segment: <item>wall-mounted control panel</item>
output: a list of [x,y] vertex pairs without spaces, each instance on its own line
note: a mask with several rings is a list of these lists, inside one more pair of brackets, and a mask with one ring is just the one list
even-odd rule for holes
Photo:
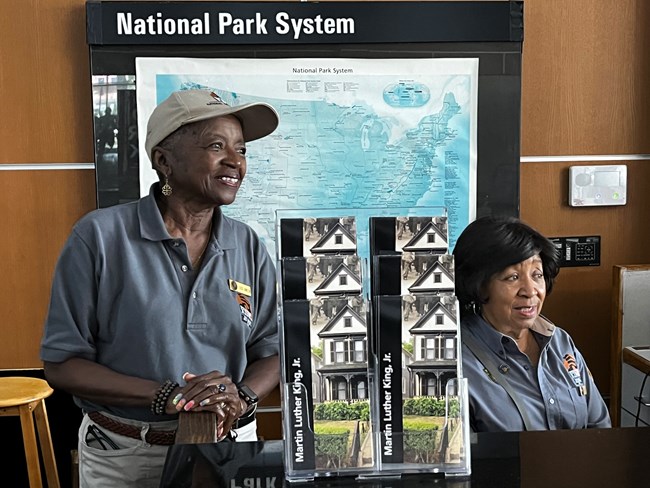
[[570,166],[569,171],[569,205],[574,207],[587,206],[598,206],[625,205],[627,194],[627,165],[609,165],[605,166],[591,165],[589,166]]
[[560,258],[560,267],[567,267],[590,266],[600,266],[600,236],[588,236],[586,237],[559,237],[549,238],[553,243],[559,252]]

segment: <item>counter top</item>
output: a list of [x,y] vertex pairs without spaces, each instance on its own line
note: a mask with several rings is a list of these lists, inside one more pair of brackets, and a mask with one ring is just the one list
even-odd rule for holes
[[[650,443],[650,428],[619,428],[512,433],[481,433],[471,435],[472,474],[468,479],[446,478],[440,474],[411,474],[390,478],[375,476],[357,479],[352,476],[341,476],[315,479],[309,486],[322,487],[419,487],[469,488],[560,487],[619,488],[648,486],[647,460]],[[302,487],[304,483],[290,483],[284,480],[283,457],[284,453],[282,441],[275,441],[238,443],[226,441],[219,443],[191,444],[176,444],[170,448],[166,461],[161,488],[204,487],[251,488]]]

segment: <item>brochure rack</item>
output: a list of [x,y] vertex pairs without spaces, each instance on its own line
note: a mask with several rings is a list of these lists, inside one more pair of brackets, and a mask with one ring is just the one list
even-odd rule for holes
[[469,476],[470,462],[467,381],[462,378],[457,303],[454,293],[453,256],[449,254],[446,210],[442,207],[409,208],[318,209],[278,210],[276,216],[282,371],[282,400],[286,478],[292,482],[309,481],[319,477],[345,476],[356,478],[405,475],[411,473],[439,473],[448,476]]

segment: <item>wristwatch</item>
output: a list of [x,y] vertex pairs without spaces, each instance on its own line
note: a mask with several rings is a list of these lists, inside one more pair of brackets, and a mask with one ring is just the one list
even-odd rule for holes
[[247,386],[240,383],[237,387],[240,398],[242,398],[250,408],[258,403],[258,396]]

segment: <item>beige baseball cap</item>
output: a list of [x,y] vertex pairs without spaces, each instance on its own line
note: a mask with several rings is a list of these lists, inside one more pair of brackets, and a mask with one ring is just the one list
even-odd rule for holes
[[252,141],[267,136],[277,128],[279,121],[278,114],[272,106],[261,102],[232,106],[228,105],[215,92],[205,89],[175,91],[154,109],[148,121],[145,148],[148,155],[152,160],[152,149],[181,126],[195,122],[225,115],[234,115],[241,121],[245,142]]

